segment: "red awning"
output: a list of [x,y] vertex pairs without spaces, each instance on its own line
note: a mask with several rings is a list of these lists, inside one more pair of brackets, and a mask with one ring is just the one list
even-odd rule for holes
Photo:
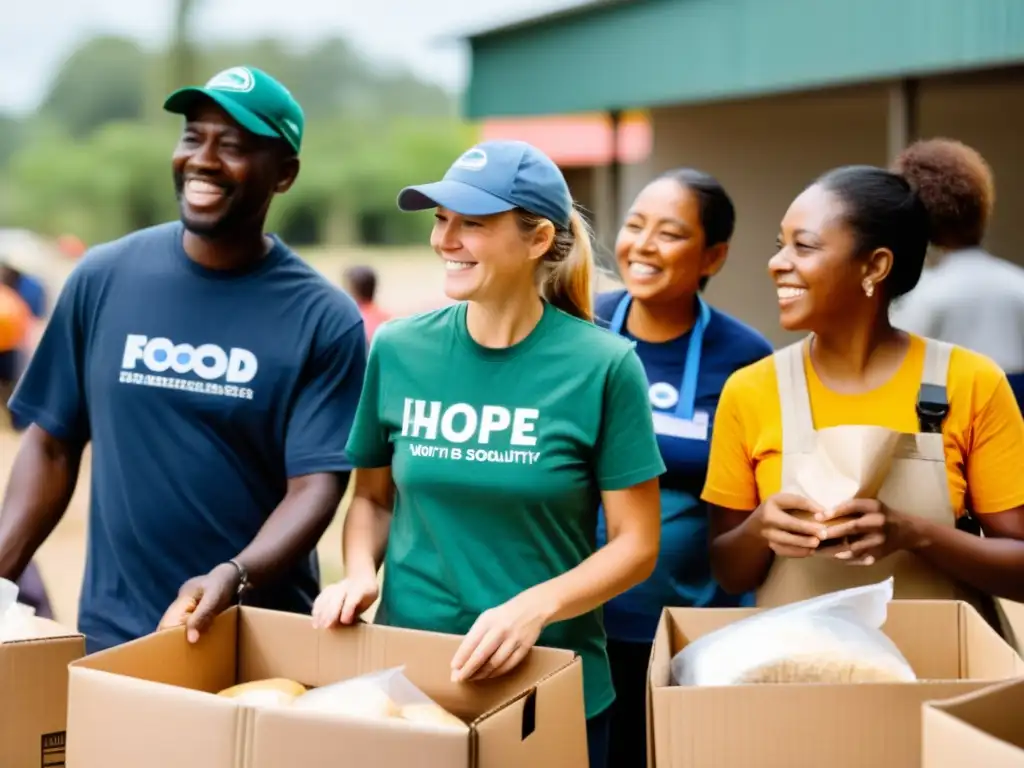
[[[482,123],[482,140],[515,139],[529,142],[543,151],[561,167],[582,167],[607,165],[611,163],[613,152],[611,121],[607,115],[595,114],[524,118],[489,119]],[[651,152],[652,134],[650,123],[644,116],[631,114],[620,120],[619,151],[619,163],[628,164],[643,162]]]

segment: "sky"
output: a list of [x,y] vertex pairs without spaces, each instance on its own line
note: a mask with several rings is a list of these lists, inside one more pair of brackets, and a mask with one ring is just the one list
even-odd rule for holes
[[[579,4],[581,0],[201,0],[194,27],[196,38],[241,40],[272,35],[301,45],[331,36],[344,35],[375,60],[406,65],[419,76],[456,91],[467,81],[469,63],[466,48],[457,41],[445,42],[447,37]],[[82,41],[98,33],[125,34],[153,47],[165,45],[170,31],[173,8],[172,0],[30,0],[26,2],[3,2],[0,12],[0,111],[24,113],[36,108],[65,57]]]

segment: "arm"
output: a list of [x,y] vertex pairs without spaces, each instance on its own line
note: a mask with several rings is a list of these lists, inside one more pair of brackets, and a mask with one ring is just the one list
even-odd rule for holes
[[908,548],[926,561],[955,579],[993,596],[1024,602],[1024,506],[1000,513],[978,515],[985,538],[948,526],[941,526],[921,518],[910,518],[913,544]]
[[[285,497],[270,515],[253,540],[235,559],[246,569],[252,586],[257,588],[280,577],[298,560],[314,548],[332,521],[349,481],[349,472],[330,473],[324,472],[289,479]],[[237,571],[229,565],[233,577],[237,578]]]
[[[763,440],[766,388],[764,383],[738,371],[727,381],[721,395],[711,445],[708,472],[702,497],[709,507],[709,543],[712,574],[723,589],[732,594],[742,594],[756,589],[763,584],[776,556],[800,558],[811,555],[825,536],[822,526],[789,514],[795,510],[815,514],[821,509],[808,499],[789,493],[777,493],[763,500],[757,483],[755,450],[750,447]],[[762,373],[774,374],[774,368],[761,368]]]
[[541,608],[544,625],[574,618],[592,611],[649,577],[656,566],[660,542],[660,503],[658,478],[654,478],[624,490],[601,492],[608,528],[608,543],[573,569],[533,588],[528,598],[537,600]]
[[358,469],[355,474],[356,488],[346,516],[343,533],[343,558],[346,574],[342,580],[325,588],[318,597],[313,608],[313,627],[324,629],[352,623],[373,604],[379,595],[378,570],[384,560],[393,512],[393,486],[390,466],[376,468]]
[[734,374],[726,382],[720,396],[711,443],[708,471],[702,498],[708,503],[710,564],[714,578],[729,594],[741,594],[754,590],[762,584],[771,566],[774,555],[767,541],[756,531],[756,513],[761,501],[755,473],[756,465],[748,445],[748,428],[757,429],[760,422],[747,413],[750,394]]
[[63,517],[76,486],[83,449],[81,445],[58,440],[33,423],[22,438],[19,450],[13,465],[3,504],[0,508],[0,578],[16,581],[40,547]]
[[602,404],[601,423],[595,447],[595,471],[608,526],[608,543],[571,570],[526,592],[526,598],[538,601],[544,625],[573,618],[591,611],[648,578],[655,568],[660,546],[661,520],[658,478],[665,470],[653,425],[647,391],[647,376],[636,353],[631,348],[609,373]]
[[775,557],[766,539],[758,533],[751,522],[756,511],[742,511],[709,504],[710,528],[710,556],[712,572],[715,579],[726,592],[734,595],[741,594],[757,589],[764,581]]
[[381,351],[387,344],[389,328],[385,324],[378,329],[367,363],[365,380],[347,446],[348,453],[357,466],[353,498],[346,515],[342,538],[342,553],[347,575],[342,580],[325,588],[318,597],[313,607],[313,625],[323,629],[351,623],[374,603],[379,593],[377,574],[384,559],[393,514],[394,488],[391,469],[392,449],[388,430],[381,420]]
[[330,313],[319,328],[303,373],[303,380],[288,423],[285,450],[286,468],[289,478],[285,497],[267,519],[254,539],[235,559],[248,569],[254,586],[274,579],[314,548],[334,517],[349,482],[351,464],[345,449],[359,401],[366,368],[366,341],[361,321],[353,308],[351,315],[341,311]]
[[356,470],[354,495],[349,507],[344,524],[342,550],[347,575],[363,579],[375,579],[384,559],[393,513],[393,487],[390,467]]

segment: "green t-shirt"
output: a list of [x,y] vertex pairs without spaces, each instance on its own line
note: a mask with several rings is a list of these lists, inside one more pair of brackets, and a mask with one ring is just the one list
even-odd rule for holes
[[[645,374],[630,341],[546,305],[540,322],[528,337],[512,347],[494,350],[477,344],[466,330],[466,304],[459,305],[386,323],[377,330],[369,355],[365,384],[346,450],[356,467],[392,467],[396,498],[385,562],[385,579],[377,621],[401,627],[464,634],[481,613],[575,567],[594,552],[599,491],[625,489],[665,472],[655,436]],[[599,714],[614,700],[601,610],[546,627],[538,644],[575,650],[583,659],[587,717]]]

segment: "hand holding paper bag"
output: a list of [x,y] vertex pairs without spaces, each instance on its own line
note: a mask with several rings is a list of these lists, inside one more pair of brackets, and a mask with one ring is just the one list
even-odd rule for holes
[[[842,426],[817,431],[814,454],[797,471],[792,492],[803,495],[819,504],[826,511],[813,517],[795,511],[796,516],[822,522],[828,529],[828,538],[820,545],[825,554],[859,564],[869,565],[892,549],[896,540],[889,541],[888,530],[895,515],[876,498],[888,474],[903,434],[892,430],[874,426]],[[848,544],[838,551],[829,548],[844,544]]]

